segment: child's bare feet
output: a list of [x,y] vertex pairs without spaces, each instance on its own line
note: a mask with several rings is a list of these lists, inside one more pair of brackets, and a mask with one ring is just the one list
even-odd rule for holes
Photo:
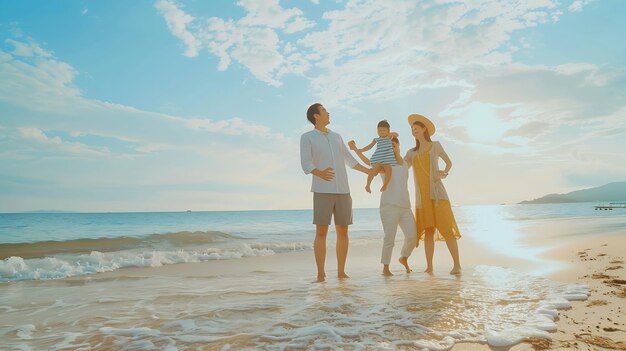
[[318,275],[316,281],[315,279],[314,283],[318,283],[326,281],[325,280],[325,275]]
[[459,266],[455,266],[450,272],[450,274],[455,275],[460,275],[461,273],[461,267]]
[[412,271],[408,264],[408,258],[403,256],[402,255],[399,259],[399,261],[405,268],[407,273],[413,272]]
[[433,268],[431,267],[427,267],[425,271],[423,272],[430,274],[434,273],[433,272]]
[[365,190],[369,193],[371,193],[371,189],[369,183],[367,186],[366,184]]
[[345,273],[340,273],[339,275],[338,273],[338,278],[341,279],[346,279],[351,278]]

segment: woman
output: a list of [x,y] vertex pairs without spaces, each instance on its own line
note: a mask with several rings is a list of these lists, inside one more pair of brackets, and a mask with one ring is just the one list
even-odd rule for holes
[[[461,270],[457,240],[461,236],[453,214],[448,196],[442,181],[447,177],[452,165],[451,161],[439,142],[431,140],[431,136],[435,133],[436,128],[428,118],[418,114],[413,114],[408,117],[416,143],[416,147],[408,151],[404,159],[413,167],[416,196],[415,203],[415,214],[417,230],[417,241],[424,239],[427,264],[425,272],[432,273],[433,269],[434,240],[445,240],[454,262],[453,268],[449,274],[460,274]],[[439,168],[439,157],[445,162],[446,166],[442,172]]]
[[[383,270],[382,274],[385,276],[393,276],[389,268],[396,235],[398,226],[401,228],[404,235],[404,240],[399,261],[404,267],[407,273],[411,272],[408,259],[417,243],[415,234],[416,228],[413,214],[411,210],[409,193],[407,185],[409,170],[409,165],[401,158],[399,147],[399,141],[395,136],[392,140],[393,151],[397,164],[393,166],[391,174],[381,172],[383,179],[389,177],[388,188],[381,194],[380,203],[380,215],[384,233],[383,246],[381,256],[381,264],[383,264]],[[362,151],[357,148],[354,141],[350,141],[348,144],[351,149],[356,152],[360,159],[367,164],[371,164],[370,159],[363,155]]]

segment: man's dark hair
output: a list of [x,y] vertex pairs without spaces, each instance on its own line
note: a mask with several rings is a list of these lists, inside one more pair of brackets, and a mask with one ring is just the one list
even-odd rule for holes
[[315,121],[314,114],[320,113],[319,112],[319,107],[322,106],[320,103],[314,103],[308,108],[307,113],[307,119],[314,125],[315,125]]
[[388,129],[390,128],[390,124],[386,121],[388,120],[383,120],[378,123],[377,128],[384,127]]

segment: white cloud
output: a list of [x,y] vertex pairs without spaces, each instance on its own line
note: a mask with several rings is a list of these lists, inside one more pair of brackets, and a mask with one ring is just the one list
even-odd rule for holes
[[252,74],[260,80],[274,86],[279,86],[280,82],[275,77],[276,70],[283,64],[284,59],[279,50],[279,38],[273,29],[258,27],[242,27],[232,21],[227,22],[216,18],[210,18],[205,31],[201,35],[210,51],[220,58],[218,70],[226,70],[233,59],[248,68]]
[[184,55],[188,57],[196,57],[201,49],[203,44],[189,31],[188,25],[195,19],[193,17],[187,14],[178,7],[175,2],[167,0],[158,0],[155,5],[160,14],[165,18],[168,27],[172,34],[178,38],[184,43],[185,47]]
[[237,3],[247,11],[246,16],[237,21],[238,25],[244,27],[263,27],[275,29],[281,29],[287,33],[291,34],[314,26],[315,23],[303,17],[303,11],[297,8],[292,8],[286,9],[281,6],[278,0],[268,0],[264,1],[248,0],[242,0]]
[[323,72],[311,78],[312,89],[328,104],[340,105],[365,99],[386,100],[412,94],[422,89],[450,86],[467,86],[480,73],[511,63],[510,37],[513,32],[554,20],[553,16],[560,16],[554,1],[543,1],[516,3],[497,1],[467,2],[440,2],[430,3],[389,0],[364,3],[350,0],[343,9],[324,13],[324,17],[329,23],[326,29],[310,33],[298,41],[299,47],[316,54],[315,66]]
[[[227,70],[233,61],[242,64],[258,79],[273,86],[280,86],[282,77],[289,74],[305,75],[310,81],[314,94],[328,106],[351,109],[351,105],[363,100],[384,101],[410,95],[422,90],[449,87],[467,88],[490,71],[512,65],[512,52],[520,51],[520,47],[511,43],[511,36],[514,32],[558,20],[564,14],[557,1],[547,0],[508,2],[496,0],[476,2],[470,1],[410,2],[398,0],[384,0],[373,2],[347,1],[343,9],[324,12],[323,17],[327,26],[310,31],[300,38],[282,38],[276,30],[280,29],[287,33],[311,28],[316,24],[305,18],[301,10],[296,8],[285,9],[276,0],[269,2],[241,1],[237,4],[246,10],[246,15],[239,19],[208,18],[204,27],[200,26],[195,35],[220,59],[218,69]],[[602,85],[602,76],[589,76],[590,82]],[[527,38],[519,40],[522,49],[532,47]],[[567,67],[563,65],[560,73],[585,67]]]
[[573,2],[572,2],[568,8],[569,11],[574,12],[582,12],[584,6],[585,6],[595,1],[596,0],[577,0]]
[[13,55],[0,50],[0,76],[4,77],[0,81],[0,102],[4,101],[41,111],[64,111],[69,101],[74,101],[81,93],[79,89],[73,85],[73,81],[77,74],[76,70],[67,63],[56,60],[51,53],[42,49],[34,41],[24,42],[12,40],[6,41],[15,47]]
[[59,150],[62,154],[70,154],[78,156],[84,156],[88,157],[97,156],[103,156],[109,154],[108,150],[105,148],[94,148],[78,142],[69,142],[62,140],[59,136],[51,137],[47,136],[41,129],[30,127],[18,127],[19,135],[24,139],[33,141],[42,146],[36,150],[42,152],[55,152],[58,154]]
[[12,39],[8,39],[4,42],[6,42],[14,46],[13,54],[19,56],[25,57],[29,57],[38,56],[47,58],[52,56],[53,54],[43,49],[36,43],[29,41],[28,43],[14,40]]
[[280,80],[283,76],[292,73],[301,74],[311,66],[297,53],[285,53],[280,50],[282,46],[278,30],[288,34],[293,34],[312,27],[316,24],[302,16],[303,12],[297,8],[283,8],[277,0],[258,2],[260,1],[241,0],[236,4],[246,10],[246,15],[239,19],[225,19],[214,17],[203,19],[195,19],[179,8],[175,3],[165,0],[159,0],[157,6],[168,10],[160,10],[161,14],[178,18],[176,27],[168,23],[175,22],[166,17],[170,31],[186,43],[187,48],[194,48],[192,56],[196,56],[198,49],[204,46],[213,54],[219,58],[218,70],[227,70],[233,61],[237,62],[248,69],[257,79],[273,86],[278,86],[282,84]]
[[[448,138],[464,144],[488,146],[491,153],[521,153],[535,157],[550,155],[561,158],[566,157],[574,146],[588,145],[591,149],[599,137],[614,144],[626,130],[626,110],[623,106],[626,99],[626,70],[588,64],[567,64],[552,67],[542,66],[513,65],[495,70],[476,80],[474,86],[462,97],[438,114],[445,119],[443,130]],[[569,145],[563,149],[558,148],[555,155],[555,145]]]
[[[373,2],[347,1],[343,9],[323,13],[324,27],[306,18],[299,8],[283,8],[277,0],[266,2],[247,0],[237,3],[247,12],[239,19],[211,17],[205,20],[195,19],[192,34],[219,59],[218,70],[227,70],[233,62],[243,65],[258,79],[272,86],[281,86],[282,77],[291,74],[302,75],[309,79],[313,93],[328,106],[350,109],[351,105],[363,100],[384,101],[413,94],[421,90],[449,87],[467,88],[477,79],[490,70],[508,66],[512,63],[512,53],[522,49],[511,43],[511,37],[514,32],[558,20],[564,13],[556,0],[541,0],[520,2],[494,0],[477,2],[473,1],[408,2],[400,0],[382,0]],[[300,33],[306,29],[315,29],[297,37],[288,37],[281,34]],[[523,50],[531,46],[527,39],[523,38],[518,42]]]
[[184,123],[190,128],[213,133],[229,135],[247,135],[252,137],[275,138],[281,139],[284,138],[281,134],[272,134],[269,128],[265,126],[256,124],[239,118],[234,118],[226,120],[214,121],[207,119],[192,118],[194,119],[180,119],[180,121]]

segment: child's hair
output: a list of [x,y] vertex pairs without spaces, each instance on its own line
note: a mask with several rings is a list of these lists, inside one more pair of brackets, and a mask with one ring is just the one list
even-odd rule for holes
[[384,127],[388,129],[390,128],[390,124],[386,121],[388,120],[383,120],[378,123],[377,128]]

